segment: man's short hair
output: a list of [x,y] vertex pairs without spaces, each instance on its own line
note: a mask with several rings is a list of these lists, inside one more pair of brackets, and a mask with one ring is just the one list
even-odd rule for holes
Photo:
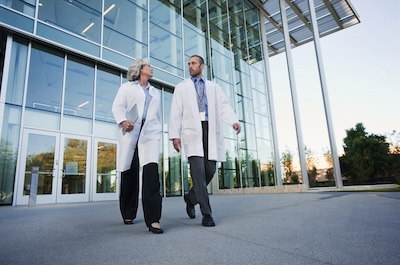
[[200,62],[200,64],[204,64],[204,60],[201,56],[197,55],[192,55],[190,58],[196,57],[199,58]]

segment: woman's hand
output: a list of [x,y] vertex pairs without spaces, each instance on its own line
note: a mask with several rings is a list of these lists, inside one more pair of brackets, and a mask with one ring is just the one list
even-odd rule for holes
[[133,122],[129,121],[130,120],[126,120],[122,122],[121,121],[121,125],[123,129],[127,132],[129,132],[133,130],[134,126]]

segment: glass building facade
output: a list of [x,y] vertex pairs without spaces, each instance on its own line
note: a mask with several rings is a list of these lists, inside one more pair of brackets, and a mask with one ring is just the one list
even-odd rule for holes
[[[162,185],[160,192],[163,196],[182,196],[191,186],[189,167],[184,156],[176,152],[168,138],[168,125],[170,105],[174,86],[183,79],[189,77],[187,66],[188,58],[195,53],[204,57],[206,66],[204,75],[222,87],[239,117],[243,130],[239,137],[225,124],[226,162],[218,163],[218,169],[210,188],[211,192],[228,189],[242,189],[277,185],[277,160],[272,107],[268,84],[267,58],[272,46],[265,44],[262,13],[255,1],[223,0],[59,0],[0,0],[0,47],[1,51],[0,132],[0,205],[27,205],[32,189],[37,189],[37,203],[50,203],[107,200],[117,199],[119,191],[118,174],[115,170],[118,154],[117,127],[111,111],[112,102],[121,83],[125,82],[128,65],[136,58],[149,57],[154,70],[154,78],[150,81],[162,94],[162,107],[163,136],[159,164],[160,177]],[[36,165],[39,169],[37,176],[31,172]],[[31,180],[37,177],[37,184]]]

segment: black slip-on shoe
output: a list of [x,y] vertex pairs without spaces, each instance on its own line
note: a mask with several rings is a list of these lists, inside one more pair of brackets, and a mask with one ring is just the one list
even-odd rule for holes
[[202,225],[207,227],[211,227],[215,226],[215,223],[211,215],[203,215],[202,221]]
[[194,219],[195,217],[195,207],[189,200],[186,195],[184,195],[184,199],[186,203],[186,211],[188,215],[191,219]]

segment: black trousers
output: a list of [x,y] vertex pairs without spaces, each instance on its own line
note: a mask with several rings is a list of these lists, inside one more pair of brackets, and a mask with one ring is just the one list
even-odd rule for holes
[[[161,217],[162,205],[162,198],[160,194],[160,185],[158,169],[158,163],[150,163],[143,166],[142,187],[142,203],[145,222],[147,226],[154,222],[159,222]],[[137,214],[139,195],[139,168],[138,147],[137,147],[134,154],[130,169],[121,173],[121,185],[119,201],[121,215],[123,219],[135,219]]]
[[202,122],[203,138],[203,143],[204,157],[192,156],[188,158],[190,165],[190,170],[193,183],[193,186],[186,196],[186,197],[192,204],[196,205],[197,203],[200,205],[200,209],[203,215],[212,213],[211,208],[209,201],[209,197],[207,189],[207,185],[209,184],[213,177],[216,170],[216,161],[208,160],[208,122],[204,121]]

